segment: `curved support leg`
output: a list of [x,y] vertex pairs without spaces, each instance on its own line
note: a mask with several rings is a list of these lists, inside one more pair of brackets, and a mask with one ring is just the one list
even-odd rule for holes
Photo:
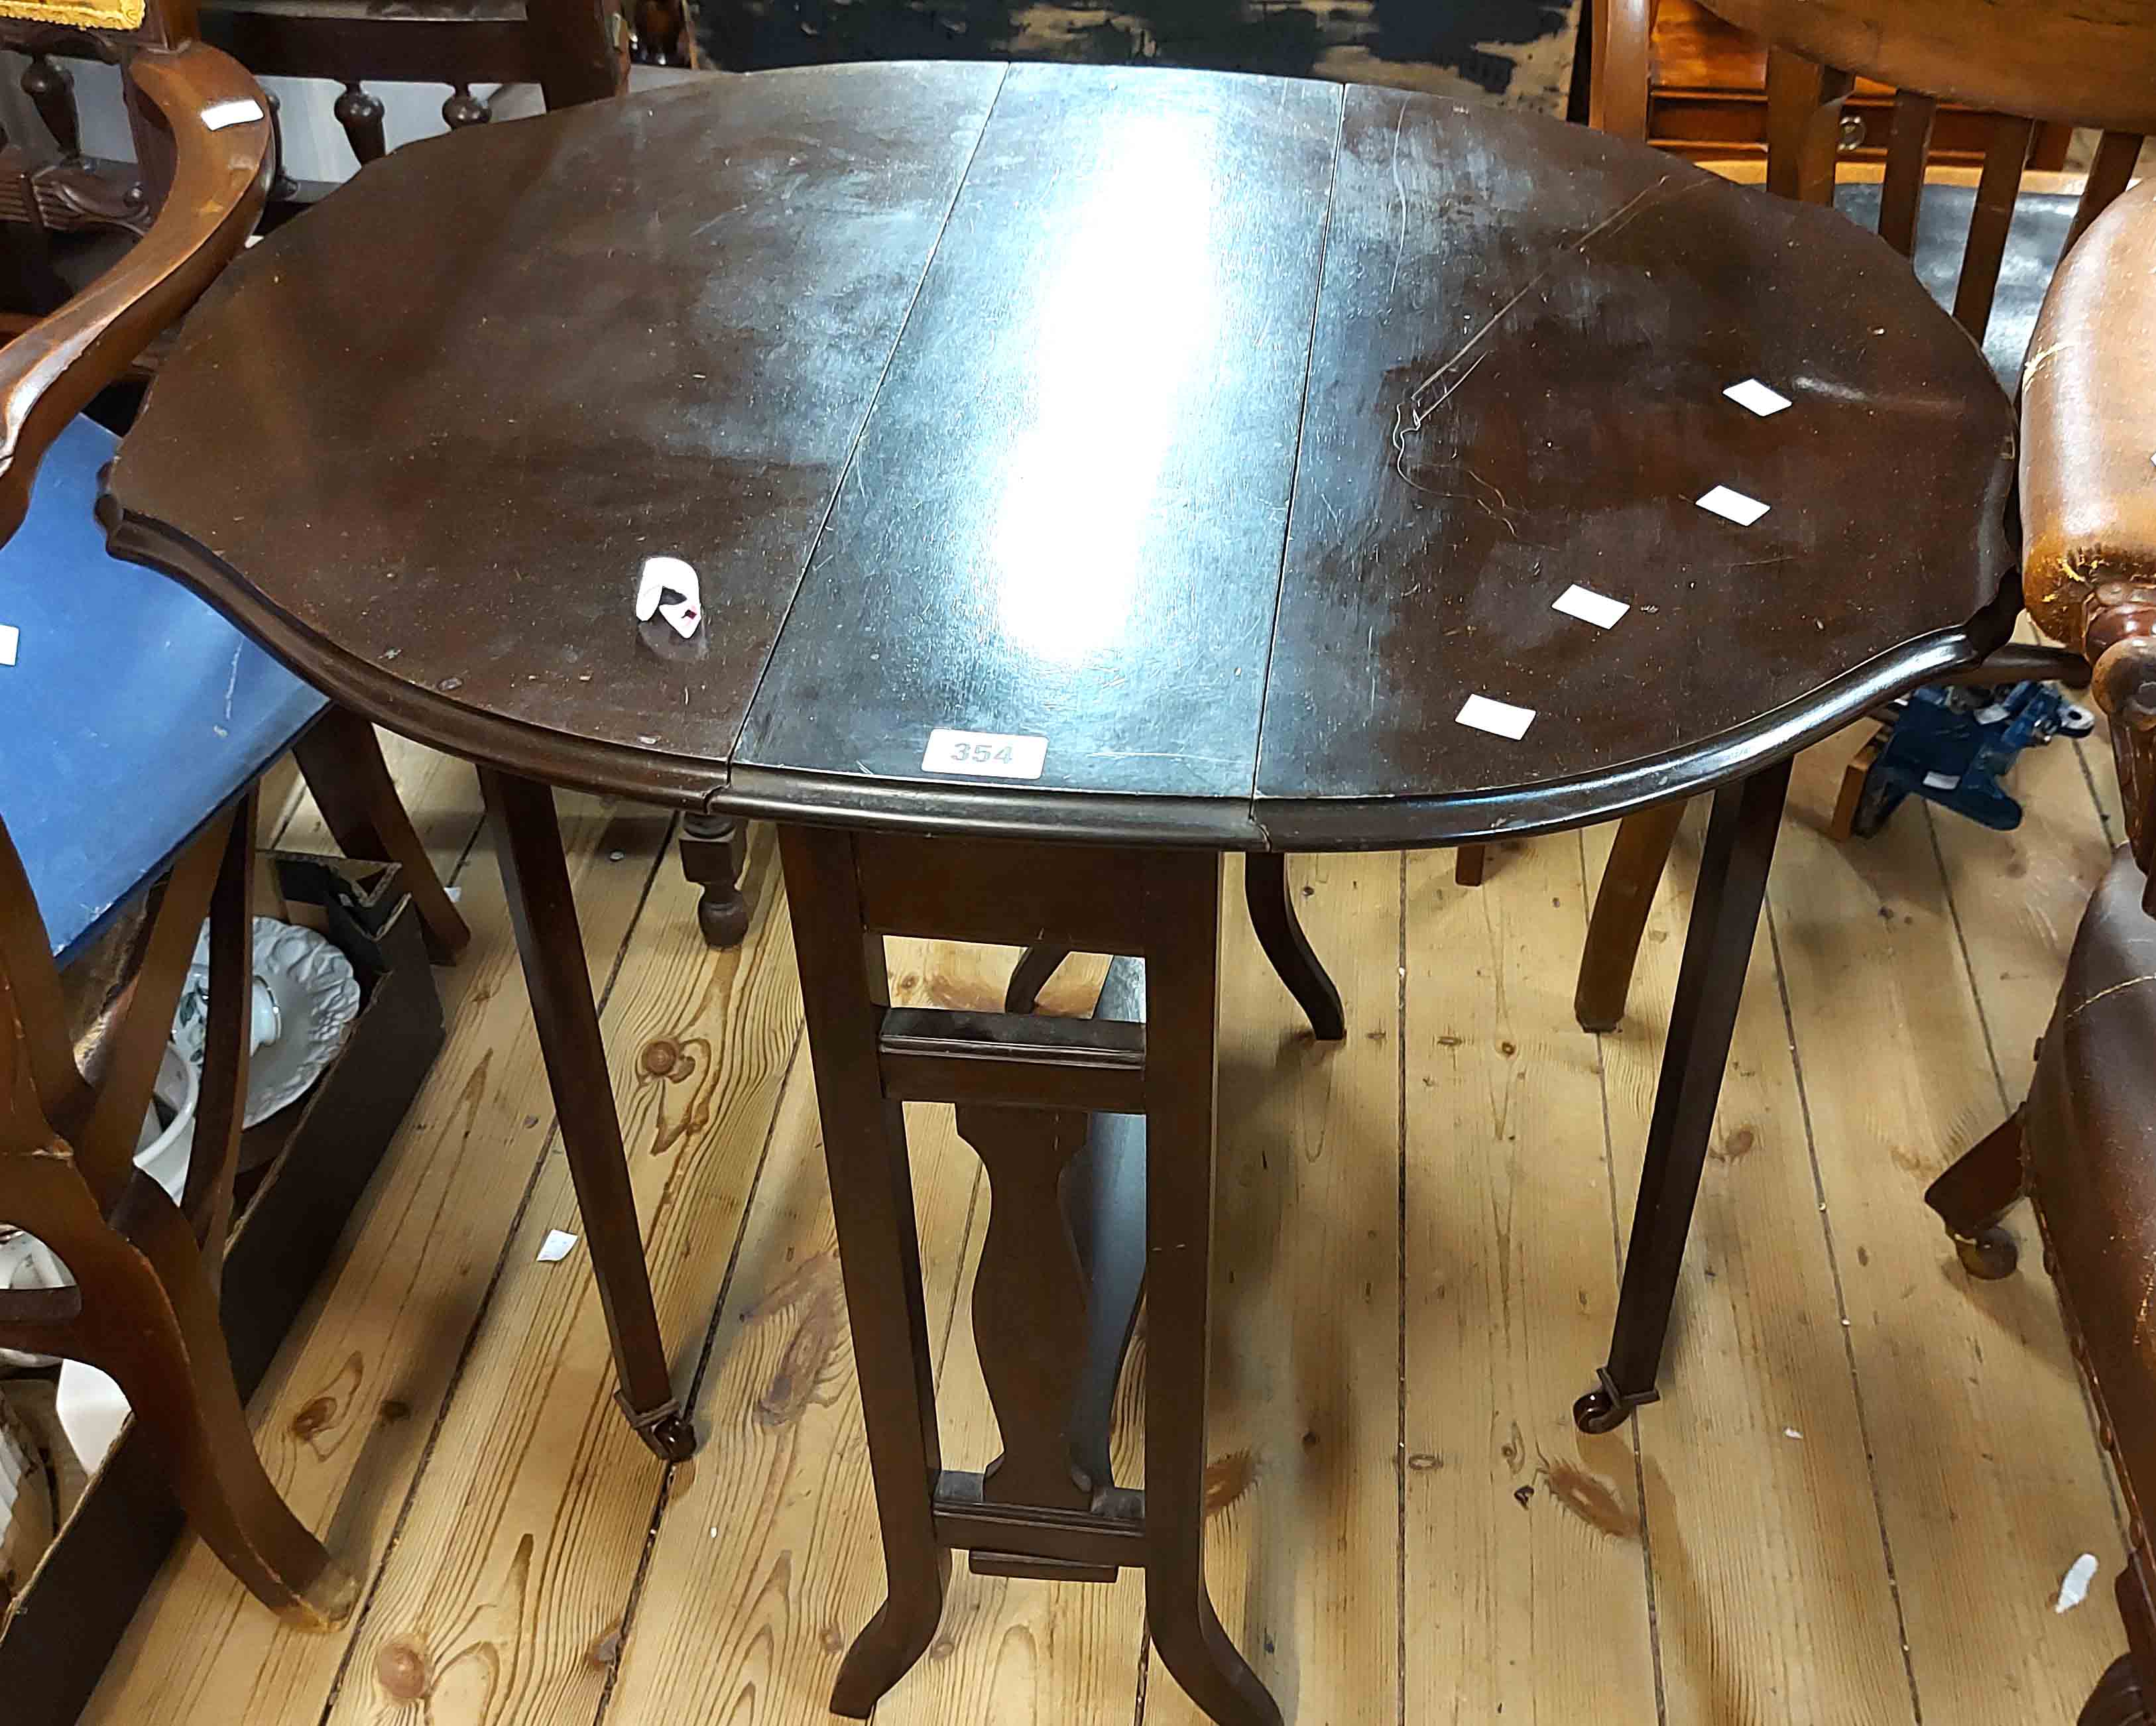
[[1925,1201],[1943,1222],[1965,1269],[1979,1279],[1995,1280],[2012,1274],[2018,1264],[2018,1246],[2000,1224],[2004,1213],[2027,1191],[2020,1117],[2011,1116],[1950,1165],[1927,1188]]
[[542,784],[482,767],[481,784],[542,1048],[619,1378],[617,1399],[633,1428],[662,1461],[683,1461],[696,1449],[696,1435],[675,1394],[656,1313],[597,1012],[570,888],[552,792]]
[[402,803],[371,722],[333,703],[295,746],[294,752],[311,791],[341,850],[352,858],[397,863],[423,928],[430,958],[437,964],[450,964],[469,943],[471,933],[442,883]]
[[832,1695],[833,1713],[865,1719],[880,1698],[928,1650],[939,1623],[951,1567],[935,1532],[932,1491],[942,1471],[932,1354],[902,1106],[882,1096],[877,1039],[890,990],[881,937],[864,931],[850,833],[787,825],[778,830],[814,1074],[887,1580],[886,1601],[848,1650]]
[[1146,970],[1147,1040],[1147,1339],[1146,1437],[1147,1605],[1149,1634],[1163,1661],[1194,1703],[1221,1726],[1281,1726],[1279,1707],[1219,1625],[1204,1576],[1204,1514],[1216,1099],[1219,916],[1217,858],[1164,859],[1151,887],[1152,935]]
[[1039,945],[1026,949],[1014,969],[1006,992],[1004,1011],[1012,1013],[1031,1013],[1037,1008],[1040,994],[1061,964],[1069,957],[1071,949]]
[[1281,981],[1301,1007],[1318,1041],[1338,1042],[1347,1036],[1340,994],[1310,945],[1295,912],[1284,853],[1252,853],[1245,858],[1245,896],[1250,916],[1261,946]]
[[683,816],[677,843],[684,877],[701,889],[696,911],[700,930],[708,946],[726,950],[741,945],[750,927],[751,909],[739,883],[746,860],[746,827],[733,816],[697,812]]
[[32,1291],[0,1298],[0,1342],[93,1364],[117,1380],[195,1531],[251,1594],[295,1627],[319,1631],[334,1628],[356,1605],[358,1585],[292,1513],[263,1468],[234,1381],[213,1291],[188,1222],[159,1187],[139,1176],[108,1223],[69,1155],[0,1155],[0,1210],[47,1243],[76,1278],[74,1289]]
[[1786,761],[1716,791],[1650,1123],[1608,1364],[1599,1370],[1599,1384],[1574,1405],[1574,1421],[1586,1432],[1609,1432],[1639,1406],[1656,1400],[1656,1380],[1689,1229],[1791,771]]
[[1681,800],[1650,807],[1625,817],[1598,889],[1582,957],[1575,996],[1575,1016],[1583,1028],[1594,1032],[1614,1030],[1623,1017],[1640,940],[1685,806]]

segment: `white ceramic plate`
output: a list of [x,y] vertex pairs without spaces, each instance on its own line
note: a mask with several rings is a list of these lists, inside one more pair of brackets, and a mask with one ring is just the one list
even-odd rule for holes
[[[348,959],[324,937],[313,930],[257,916],[253,922],[254,967],[256,986],[253,1034],[257,1042],[249,1065],[244,1126],[252,1127],[300,1098],[333,1061],[360,1007],[360,991]],[[204,927],[176,1016],[172,1038],[200,1069],[208,996],[208,935]]]

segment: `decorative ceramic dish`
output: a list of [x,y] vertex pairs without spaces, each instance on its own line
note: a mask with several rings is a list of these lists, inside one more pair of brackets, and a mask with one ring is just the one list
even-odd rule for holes
[[[252,1128],[301,1097],[333,1061],[361,1005],[358,985],[348,959],[324,937],[313,930],[259,916],[253,923],[254,987],[249,1035],[254,1051],[250,1061],[244,1125]],[[200,1069],[208,999],[208,936],[204,929],[180,1001],[172,1038]]]

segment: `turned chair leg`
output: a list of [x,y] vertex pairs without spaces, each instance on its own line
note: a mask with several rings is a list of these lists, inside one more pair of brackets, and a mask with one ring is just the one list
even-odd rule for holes
[[677,847],[684,877],[701,889],[697,909],[698,924],[706,944],[724,950],[738,946],[747,935],[752,911],[740,884],[747,853],[747,825],[732,815],[694,812],[682,817]]
[[341,850],[354,859],[396,863],[421,923],[429,956],[435,964],[450,964],[469,943],[471,933],[439,876],[402,803],[371,722],[333,703],[295,746],[294,752],[313,797]]
[[1623,1017],[1640,943],[1685,807],[1682,800],[1651,807],[1625,817],[1598,889],[1583,953],[1575,996],[1575,1016],[1582,1027],[1591,1032],[1613,1031]]
[[2005,1212],[2026,1193],[2027,1186],[2020,1117],[2012,1115],[1945,1170],[1928,1188],[1924,1199],[1945,1225],[1964,1268],[1974,1277],[1993,1281],[2011,1275],[2018,1266],[2018,1245],[2000,1224]]

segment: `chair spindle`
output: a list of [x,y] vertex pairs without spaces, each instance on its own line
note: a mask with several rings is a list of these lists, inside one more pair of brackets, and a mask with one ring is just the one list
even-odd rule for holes
[[1878,232],[1887,242],[1906,257],[1912,254],[1931,138],[1938,104],[1936,98],[1913,92],[1902,92],[1897,96],[1889,137],[1882,186]]
[[468,85],[460,83],[453,87],[451,95],[444,100],[441,111],[445,122],[452,130],[486,123],[491,118],[490,109],[486,102],[473,95]]
[[81,157],[79,116],[71,71],[42,52],[31,57],[20,76],[20,88],[30,100],[66,159],[73,162]]
[[362,167],[385,155],[384,104],[355,81],[346,83],[333,105],[333,115],[342,128],[357,164]]
[[272,201],[290,201],[298,195],[298,185],[286,172],[282,141],[280,100],[276,93],[265,90],[272,136],[272,177],[269,196]]
[[2102,135],[2065,245],[2070,250],[2084,230],[2128,186],[2143,140],[2140,135],[2127,132],[2106,131]]
[[1974,206],[1953,315],[1974,339],[1981,343],[1987,327],[2023,174],[2035,139],[2035,121],[2003,115],[1994,120]]
[[1768,127],[1767,186],[1770,192],[1810,203],[1831,203],[1841,136],[1841,109],[1854,85],[1851,74],[1777,48],[1769,52],[1767,79]]

